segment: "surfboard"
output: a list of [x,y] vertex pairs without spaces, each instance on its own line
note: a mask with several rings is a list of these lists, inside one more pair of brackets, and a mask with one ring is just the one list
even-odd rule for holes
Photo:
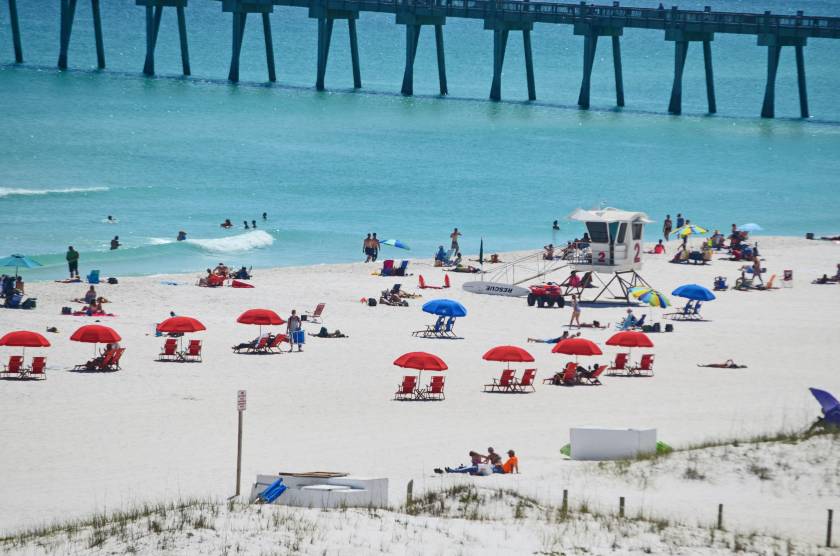
[[504,296],[515,297],[524,297],[528,295],[529,289],[510,284],[499,283],[483,281],[471,281],[463,284],[463,290],[469,292],[479,294]]

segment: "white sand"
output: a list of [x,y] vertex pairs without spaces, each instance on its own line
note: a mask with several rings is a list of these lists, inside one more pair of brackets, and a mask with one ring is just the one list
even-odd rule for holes
[[[796,465],[798,473],[814,475],[807,489],[749,483],[725,465],[726,479],[697,485],[680,479],[681,469],[674,469],[670,479],[646,484],[606,477],[593,466],[564,461],[559,453],[571,425],[654,426],[662,439],[677,447],[714,438],[806,428],[819,412],[806,387],[815,385],[840,394],[836,347],[840,323],[840,287],[810,285],[810,279],[831,271],[840,259],[839,245],[788,238],[761,238],[760,246],[770,274],[795,269],[795,287],[771,291],[723,292],[702,311],[711,322],[676,323],[676,333],[655,335],[656,377],[648,379],[606,378],[602,387],[567,388],[538,385],[536,393],[522,396],[484,394],[481,385],[498,376],[502,365],[485,362],[480,356],[493,345],[514,343],[535,354],[539,383],[568,360],[550,353],[550,345],[526,344],[524,338],[558,336],[569,319],[569,310],[527,308],[524,300],[473,295],[459,289],[471,275],[451,274],[452,290],[427,290],[407,308],[365,306],[358,301],[398,282],[414,290],[419,272],[431,283],[442,283],[442,273],[423,260],[411,263],[412,278],[371,277],[372,265],[327,265],[258,271],[253,289],[194,288],[195,276],[130,278],[97,287],[118,317],[101,320],[123,335],[123,371],[111,374],[78,374],[65,371],[90,357],[92,346],[68,341],[74,329],[95,319],[59,316],[60,308],[84,293],[86,286],[30,282],[27,292],[39,298],[37,311],[0,311],[0,331],[59,327],[48,354],[48,380],[40,383],[0,381],[2,472],[0,476],[0,530],[6,531],[52,519],[121,507],[140,501],[231,495],[234,485],[237,389],[248,389],[243,479],[247,486],[256,474],[282,470],[330,469],[390,478],[392,502],[401,502],[407,480],[414,478],[417,491],[462,479],[433,477],[432,468],[466,461],[468,449],[516,449],[521,461],[522,475],[476,479],[486,485],[510,487],[555,503],[565,487],[573,497],[612,507],[619,494],[626,494],[631,509],[712,522],[718,502],[726,503],[728,524],[813,540],[821,538],[827,507],[840,508],[838,481],[819,482],[828,470],[836,470],[836,456]],[[256,336],[256,328],[237,324],[234,319],[247,308],[268,307],[286,317],[291,309],[310,310],[326,301],[325,324],[351,335],[348,339],[308,338],[304,353],[264,356],[234,355],[229,346]],[[398,355],[413,350],[432,351],[449,363],[444,403],[399,403],[390,400],[403,371],[390,364]],[[153,361],[163,342],[151,334],[154,326],[172,311],[200,319],[207,326],[203,364],[168,364]],[[694,282],[711,287],[713,276],[726,275],[733,284],[739,263],[716,260],[707,267],[672,265],[648,255],[643,274],[655,288],[668,292],[679,284]],[[471,312],[455,326],[463,341],[413,339],[409,333],[434,320],[419,309],[422,302],[439,296],[460,300]],[[583,308],[583,320],[616,323],[624,308]],[[729,359],[749,365],[745,370],[699,369],[694,364]],[[602,345],[615,329],[583,332]],[[168,279],[190,283],[178,287],[159,284]],[[616,352],[604,346],[604,362]],[[15,350],[1,348],[4,359]]]

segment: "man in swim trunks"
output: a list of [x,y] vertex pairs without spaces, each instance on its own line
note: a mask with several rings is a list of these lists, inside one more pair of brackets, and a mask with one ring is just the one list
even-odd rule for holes
[[373,252],[372,261],[374,262],[377,260],[379,251],[381,246],[376,233],[372,233],[371,245]]
[[371,262],[374,254],[374,251],[372,247],[372,240],[371,235],[369,232],[366,237],[363,241],[363,252],[366,256],[365,263]]
[[458,228],[454,228],[454,231],[450,234],[451,244],[451,248],[456,252],[460,251],[458,238],[462,235],[458,230]]

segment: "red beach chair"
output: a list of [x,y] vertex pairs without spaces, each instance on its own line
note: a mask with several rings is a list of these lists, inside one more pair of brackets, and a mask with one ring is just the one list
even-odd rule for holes
[[623,374],[628,371],[627,365],[629,354],[627,353],[617,353],[615,360],[607,370],[611,372],[607,373],[611,375]]
[[288,336],[284,334],[277,334],[273,339],[265,348],[266,352],[271,353],[282,353],[280,345],[281,343],[285,342],[289,343],[289,351],[291,351],[292,347]]
[[[560,379],[560,384],[566,384],[567,380],[571,380],[572,382],[576,382],[576,374],[577,364],[574,362],[568,362],[564,368],[563,373]],[[554,376],[547,378],[543,379],[543,384],[550,384],[559,385],[555,380]]]
[[513,391],[520,393],[526,393],[526,389],[529,388],[532,392],[535,391],[534,382],[536,373],[536,369],[526,369],[523,374],[521,381],[516,381],[513,386]]
[[411,400],[415,399],[415,392],[417,381],[417,377],[413,376],[405,376],[402,383],[398,385],[398,389],[395,393],[394,400]]
[[41,356],[33,357],[31,367],[29,371],[29,377],[35,379],[42,380],[46,379],[45,369],[46,365],[46,358]]
[[591,375],[582,377],[581,381],[586,381],[586,384],[593,385],[602,385],[601,381],[599,380],[599,376],[607,369],[607,365],[600,365]]
[[4,371],[0,375],[6,378],[15,378],[19,377],[22,369],[23,363],[23,356],[10,356],[8,364],[4,366]]
[[629,369],[630,374],[638,376],[653,376],[654,372],[653,370],[654,354],[644,354],[641,359],[639,365]]
[[516,379],[515,374],[515,370],[511,369],[505,369],[502,373],[500,379],[493,379],[493,383],[484,385],[484,392],[509,392],[514,386]]
[[187,351],[183,353],[182,357],[185,361],[202,362],[202,357],[201,353],[202,349],[202,342],[199,340],[190,340]]
[[109,362],[105,365],[103,370],[116,371],[121,369],[119,364],[122,356],[126,348],[119,348],[111,351],[112,356]]
[[176,360],[178,359],[177,348],[177,339],[173,338],[168,338],[165,342],[161,352],[158,357],[158,361]]
[[325,308],[326,303],[318,303],[314,311],[310,313],[308,311],[305,313],[307,322],[317,323],[321,323],[321,316]]
[[429,387],[423,391],[423,399],[430,400],[445,400],[444,389],[445,376],[438,375],[432,377]]

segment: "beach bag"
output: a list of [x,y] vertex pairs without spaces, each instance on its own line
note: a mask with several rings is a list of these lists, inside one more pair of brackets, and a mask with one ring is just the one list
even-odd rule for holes
[[72,315],[72,308],[68,307],[64,306],[66,307],[62,307],[61,312],[62,315]]
[[653,332],[657,333],[661,332],[661,327],[659,322],[653,324],[652,329]]
[[665,332],[673,332],[674,328],[673,329],[673,324],[668,323],[665,327]]
[[21,305],[22,310],[23,309],[32,309],[36,308],[36,298],[32,298],[30,297],[25,300]]
[[368,301],[368,305],[372,307],[376,306],[377,304],[377,303],[376,299],[372,298],[369,298]]
[[108,284],[118,284],[118,279],[114,277],[109,277],[107,280]]
[[646,333],[650,333],[653,332],[653,326],[651,325],[643,325],[642,327],[642,331]]

